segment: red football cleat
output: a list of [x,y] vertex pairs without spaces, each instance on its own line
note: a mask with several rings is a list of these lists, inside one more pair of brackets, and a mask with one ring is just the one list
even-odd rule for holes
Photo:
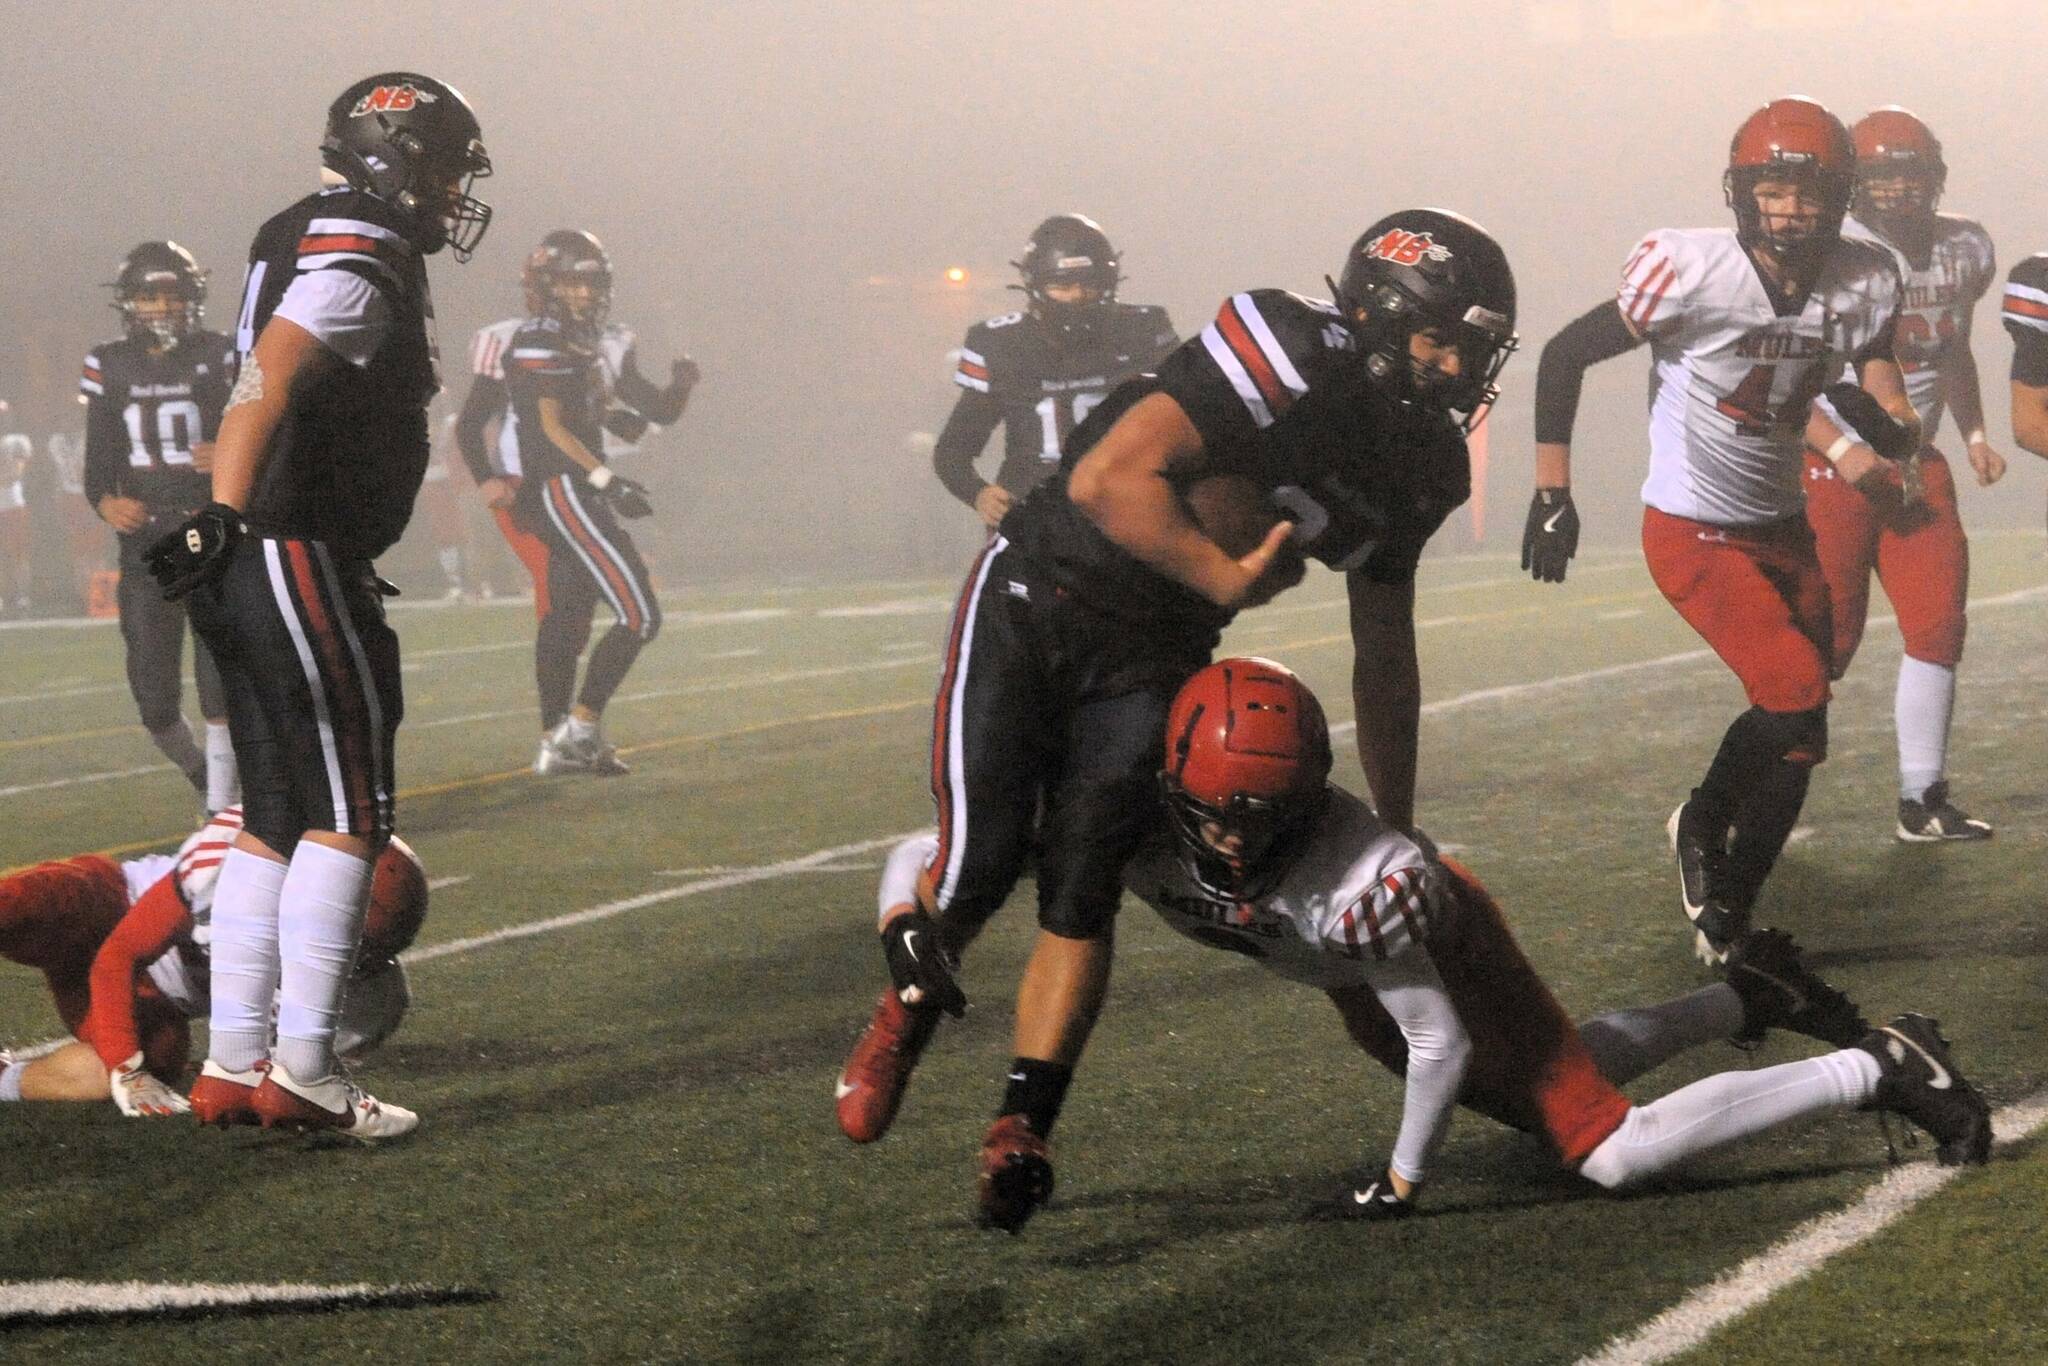
[[247,1071],[230,1071],[209,1058],[204,1064],[188,1096],[192,1114],[200,1124],[227,1127],[259,1124],[260,1117],[252,1104],[254,1094],[266,1079],[270,1066],[267,1060],[260,1061]]
[[264,1128],[280,1127],[300,1131],[331,1130],[365,1142],[401,1137],[418,1126],[418,1115],[402,1107],[381,1102],[342,1077],[333,1076],[312,1084],[298,1082],[281,1068],[272,1069],[249,1101]]
[[1012,1113],[998,1118],[987,1132],[981,1148],[978,1186],[979,1222],[982,1228],[996,1228],[1016,1234],[1052,1193],[1054,1180],[1047,1141],[1031,1129],[1025,1115]]
[[894,987],[883,992],[870,1022],[850,1052],[835,1086],[837,1123],[848,1138],[857,1143],[870,1143],[882,1137],[892,1124],[913,1070],[936,1028],[940,1013],[935,1009],[914,1010],[902,1004]]

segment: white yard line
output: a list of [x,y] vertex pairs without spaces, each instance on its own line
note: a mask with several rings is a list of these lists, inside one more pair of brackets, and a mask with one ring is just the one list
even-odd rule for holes
[[0,1283],[0,1323],[59,1323],[174,1314],[186,1316],[213,1311],[228,1312],[394,1307],[468,1301],[487,1297],[475,1291],[415,1284],[303,1284],[97,1282],[64,1279]]
[[0,799],[42,791],[114,780],[154,773],[176,771],[175,766],[168,764],[156,764],[118,770],[98,772],[28,784],[0,787]]
[[633,910],[703,894],[799,874],[825,871],[845,859],[895,845],[922,832],[911,831],[821,850],[774,864],[740,869],[579,911],[501,928],[481,935],[414,948],[400,955],[400,962],[410,964],[466,953],[489,945],[535,936],[608,919]]
[[[1579,1366],[1644,1366],[1665,1361],[1702,1344],[1717,1329],[1759,1305],[1780,1290],[1819,1269],[1826,1261],[1868,1240],[1954,1179],[1963,1171],[1922,1160],[1894,1169],[1851,1207],[1808,1221],[1769,1249],[1716,1278],[1634,1332],[1610,1341],[1599,1353],[1582,1359]],[[1996,1147],[2026,1138],[2048,1121],[2048,1091],[1997,1111],[1993,1118]]]

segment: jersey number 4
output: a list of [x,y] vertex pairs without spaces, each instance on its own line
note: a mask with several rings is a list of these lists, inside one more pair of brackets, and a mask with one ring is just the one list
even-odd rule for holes
[[160,402],[155,400],[131,402],[123,410],[123,418],[131,443],[130,462],[132,466],[146,468],[156,465],[189,465],[193,463],[192,445],[201,433],[201,414],[197,403],[187,398]]
[[1812,363],[1800,372],[1787,399],[1774,407],[1772,394],[1779,367],[1771,364],[1755,364],[1733,391],[1716,402],[1716,409],[1735,423],[1737,435],[1759,439],[1768,436],[1774,427],[1797,425],[1803,422],[1807,408],[1823,387],[1825,368],[1821,363]]

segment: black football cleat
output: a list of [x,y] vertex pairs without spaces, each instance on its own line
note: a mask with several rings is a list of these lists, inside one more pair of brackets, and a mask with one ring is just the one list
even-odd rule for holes
[[1695,931],[1695,952],[1702,963],[1715,967],[1725,963],[1730,950],[1749,930],[1749,909],[1728,905],[1722,890],[1726,880],[1726,832],[1701,832],[1687,817],[1693,802],[1687,801],[1674,810],[1666,825],[1680,876],[1682,908]]
[[1993,827],[1986,821],[1968,815],[1952,804],[1948,782],[1944,780],[1929,786],[1918,800],[1903,798],[1899,800],[1896,838],[1901,842],[1926,843],[1987,840],[1993,837]]
[[1805,966],[1798,945],[1787,932],[1766,927],[1746,935],[1731,948],[1725,966],[1726,981],[1742,1000],[1744,1020],[1741,1030],[1730,1038],[1737,1047],[1755,1048],[1772,1028],[1799,1033],[1843,1049],[1854,1046],[1873,1030],[1854,1002]]
[[1047,1141],[1032,1130],[1023,1114],[1008,1114],[996,1119],[985,1136],[981,1149],[981,1167],[978,1183],[978,1223],[984,1229],[1000,1229],[1015,1235],[1050,1196],[1055,1185]]
[[1938,1028],[1938,1022],[1922,1014],[1908,1013],[1871,1032],[1856,1045],[1876,1058],[1884,1074],[1869,1107],[1902,1115],[1936,1139],[1938,1161],[1943,1165],[1988,1163],[1993,1138],[1989,1103],[1960,1073]]

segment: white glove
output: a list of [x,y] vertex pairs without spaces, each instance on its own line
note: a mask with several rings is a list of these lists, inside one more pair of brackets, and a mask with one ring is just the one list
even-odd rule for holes
[[138,1051],[109,1072],[110,1096],[127,1117],[159,1117],[190,1112],[189,1102],[145,1069],[143,1052]]

